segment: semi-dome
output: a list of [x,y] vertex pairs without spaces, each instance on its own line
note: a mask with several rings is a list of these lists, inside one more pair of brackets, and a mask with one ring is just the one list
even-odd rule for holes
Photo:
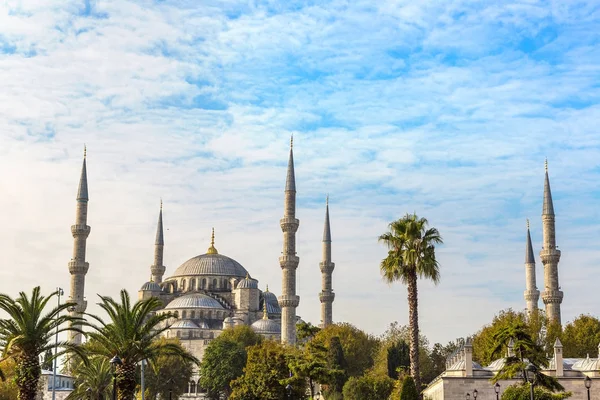
[[153,281],[149,281],[149,282],[144,283],[140,290],[145,291],[157,291],[159,292],[163,289],[157,283]]
[[178,320],[169,327],[172,329],[197,329],[200,327],[193,322],[194,321],[187,320]]
[[193,293],[176,298],[169,303],[164,309],[179,309],[200,308],[223,309],[225,308],[216,300],[206,295],[199,293]]
[[258,320],[251,325],[251,327],[256,333],[263,334],[280,334],[281,330],[281,326],[277,321],[263,318],[263,319]]
[[258,281],[253,279],[248,276],[246,276],[246,278],[242,280],[237,284],[236,288],[239,289],[258,289]]
[[269,314],[281,314],[281,309],[279,305],[277,297],[273,293],[269,291],[268,286],[267,286],[265,291],[261,294],[263,294],[263,301],[266,302],[267,306],[267,310]]

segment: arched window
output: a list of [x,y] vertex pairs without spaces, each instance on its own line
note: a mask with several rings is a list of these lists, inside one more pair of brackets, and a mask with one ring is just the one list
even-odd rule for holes
[[195,394],[196,392],[196,383],[195,381],[191,381],[190,384],[190,392],[191,394]]
[[199,313],[199,317],[202,318],[204,317],[204,311],[200,310]]
[[180,338],[180,331],[177,331],[176,334],[177,338]]
[[211,319],[212,317],[212,313],[209,309],[209,311],[207,311],[207,319]]
[[190,319],[195,319],[195,311],[192,310],[191,313]]
[[192,291],[196,289],[196,281],[195,279],[191,279],[190,282],[190,290],[192,290]]
[[206,286],[207,282],[205,278],[203,278],[201,284],[201,289],[206,289]]
[[213,283],[211,284],[213,284],[213,288],[216,289],[217,287],[217,281],[218,283],[217,279],[213,279]]
[[186,319],[187,314],[185,310],[183,311],[182,312],[182,319]]
[[185,291],[186,289],[186,281],[187,280],[183,279],[181,285],[181,291]]

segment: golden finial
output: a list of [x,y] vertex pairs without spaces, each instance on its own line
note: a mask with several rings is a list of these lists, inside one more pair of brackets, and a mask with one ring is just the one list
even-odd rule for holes
[[267,283],[265,292],[269,292],[268,284]]
[[153,282],[153,278],[152,273],[150,277],[150,282]]
[[545,162],[545,171],[548,172],[548,161],[546,157]]
[[84,143],[84,158],[86,158],[87,151],[86,146]]
[[212,229],[211,240],[211,244],[208,250],[207,249],[207,254],[218,254],[218,252],[216,248],[214,246],[214,226]]
[[291,135],[290,144],[290,148],[293,148],[293,132]]
[[163,201],[161,197],[160,202],[160,209],[162,212],[163,208]]
[[526,222],[527,226],[528,231],[530,228],[530,222],[528,218],[527,218]]
[[246,276],[247,281],[249,278],[249,274],[247,271]]
[[263,305],[263,318],[264,320],[268,320],[269,319],[268,315],[267,306],[267,302],[265,298]]

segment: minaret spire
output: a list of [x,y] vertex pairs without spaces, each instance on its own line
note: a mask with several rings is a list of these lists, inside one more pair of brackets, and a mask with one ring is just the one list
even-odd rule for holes
[[299,258],[296,254],[296,233],[299,226],[299,220],[295,218],[296,204],[296,191],[294,167],[293,152],[293,135],[290,141],[290,148],[285,190],[284,205],[284,215],[280,222],[281,228],[283,232],[283,250],[279,260],[282,271],[282,296],[279,297],[279,303],[282,310],[282,326],[281,337],[282,343],[292,344],[296,344],[296,309],[299,304],[299,296],[296,295],[296,272],[299,262]]
[[163,276],[167,268],[163,265],[164,259],[164,243],[163,220],[163,203],[161,198],[156,235],[154,255],[154,262],[151,267],[152,281],[161,284]]
[[560,307],[563,297],[563,293],[560,289],[558,271],[558,265],[561,254],[556,245],[555,228],[555,217],[548,171],[548,164],[546,159],[545,166],[545,174],[543,206],[542,218],[543,230],[543,246],[540,255],[541,260],[544,266],[544,290],[542,294],[542,298],[546,308],[546,315],[549,320],[561,325],[561,314]]
[[528,314],[531,315],[538,310],[538,304],[540,293],[537,287],[536,283],[535,262],[533,249],[530,232],[529,218],[527,220],[526,248],[525,255],[526,285],[526,289],[524,295],[527,305]]
[[319,296],[321,304],[321,327],[324,328],[331,324],[332,324],[332,306],[335,296],[332,290],[332,275],[335,265],[331,260],[331,236],[329,212],[329,196],[327,196],[326,203],[326,208],[322,249],[322,260],[320,264],[320,270],[322,274],[322,290]]
[[[89,201],[86,162],[86,149],[84,145],[84,155],[77,196],[76,217],[75,225],[70,226],[74,241],[73,255],[68,265],[71,276],[69,302],[77,304],[70,311],[71,316],[81,317],[85,311],[87,306],[84,293],[85,287],[85,276],[89,268],[89,263],[85,262],[86,250],[86,241],[91,229],[87,224],[88,206]],[[71,331],[68,336],[70,342],[76,344],[80,344],[82,340],[81,334]],[[81,324],[72,324],[77,327],[81,329]]]

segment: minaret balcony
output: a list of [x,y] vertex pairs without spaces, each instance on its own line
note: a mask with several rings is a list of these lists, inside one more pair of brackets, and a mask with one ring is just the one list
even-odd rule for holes
[[540,294],[539,290],[526,290],[524,293],[525,300],[528,301],[538,301],[540,296]]
[[562,303],[563,296],[563,292],[559,290],[547,290],[542,293],[542,297],[544,304],[555,303],[559,304]]
[[294,233],[298,230],[299,224],[299,220],[295,218],[285,217],[280,220],[280,225],[283,232],[290,232]]
[[283,308],[288,307],[298,307],[300,299],[299,296],[295,295],[283,295],[278,298],[279,307]]
[[90,226],[86,225],[77,225],[77,224],[71,226],[71,230],[73,237],[77,237],[82,236],[86,237],[90,234],[91,228]]
[[85,274],[88,272],[89,268],[89,263],[87,262],[83,262],[79,260],[70,260],[68,264],[70,274],[74,275],[75,274]]
[[282,269],[291,268],[295,269],[298,267],[299,261],[299,257],[294,255],[283,255],[279,257],[279,259],[280,265]]
[[328,263],[320,262],[319,264],[321,273],[330,274],[332,273],[335,267],[335,263],[330,262]]
[[332,292],[322,292],[320,293],[319,294],[319,298],[321,303],[328,303],[333,302],[335,298],[335,294]]

